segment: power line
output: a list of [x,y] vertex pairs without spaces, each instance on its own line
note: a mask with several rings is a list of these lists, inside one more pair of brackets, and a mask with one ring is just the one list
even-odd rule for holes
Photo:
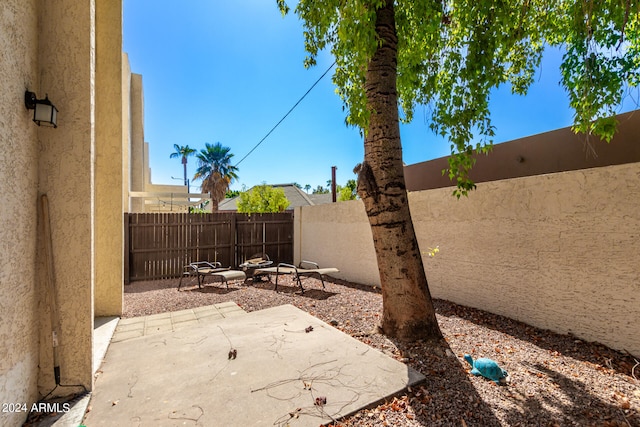
[[333,67],[337,63],[334,61],[328,68],[313,84],[297,102],[291,108],[271,129],[242,159],[236,163],[236,167],[243,161],[271,134],[286,118],[300,103]]

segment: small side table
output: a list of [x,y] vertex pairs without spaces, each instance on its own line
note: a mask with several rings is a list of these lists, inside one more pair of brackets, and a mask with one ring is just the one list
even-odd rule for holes
[[274,261],[268,260],[264,260],[266,261],[261,261],[256,263],[248,262],[238,265],[246,273],[246,278],[245,282],[250,279],[253,284],[255,280],[254,274],[257,269],[268,267],[272,265]]

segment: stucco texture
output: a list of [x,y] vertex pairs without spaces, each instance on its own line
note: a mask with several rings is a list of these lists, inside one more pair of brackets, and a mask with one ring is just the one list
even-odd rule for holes
[[[66,395],[93,387],[92,349],[94,290],[97,275],[112,283],[116,302],[108,311],[118,311],[117,299],[122,297],[122,199],[122,127],[122,96],[115,91],[116,108],[110,109],[111,98],[96,95],[122,87],[118,79],[123,75],[119,64],[102,68],[103,78],[98,85],[96,79],[96,38],[121,31],[121,6],[108,0],[6,0],[0,3],[0,71],[2,86],[0,93],[0,142],[3,152],[0,162],[0,188],[3,198],[0,216],[0,322],[0,402],[30,405],[51,391],[51,396]],[[59,110],[57,128],[36,126],[24,103],[25,90],[34,91],[41,100],[46,94]],[[59,320],[58,350],[61,381],[57,388],[54,380],[52,326],[51,312],[57,312]],[[20,425],[28,414],[23,412],[0,412],[0,425]],[[50,236],[45,235],[40,201],[43,194],[47,195]],[[117,39],[106,43],[113,56],[120,60],[121,43]],[[52,267],[49,271],[45,248],[52,247]],[[96,34],[96,19],[102,26],[102,36]],[[96,1],[103,11],[97,16]],[[103,103],[99,112],[96,102]],[[103,212],[96,216],[97,207]],[[96,198],[104,202],[98,206]]]
[[[62,383],[92,388],[93,283],[95,271],[93,234],[95,137],[94,130],[95,104],[95,13],[93,0],[61,0],[55,2],[39,1],[39,75],[41,87],[59,109],[57,129],[39,127],[39,192],[47,195],[49,200],[54,278],[60,318],[59,358]],[[49,313],[49,300],[41,301],[39,390],[42,396],[54,388],[51,342],[51,325]],[[45,289],[46,277],[43,252],[39,252],[39,282]],[[74,389],[55,391],[65,395]],[[46,243],[40,235],[39,249]],[[48,294],[42,290],[41,294],[44,298]]]
[[[409,201],[416,233],[424,254],[424,262],[431,293],[435,297],[478,308],[562,333],[572,333],[585,340],[594,341],[640,356],[640,337],[637,324],[640,313],[640,214],[637,202],[640,198],[640,162],[621,165],[482,183],[467,199],[451,197],[452,187],[409,193]],[[342,278],[376,285],[380,282],[370,277],[375,267],[372,241],[363,228],[367,221],[361,202],[302,208],[298,258],[311,259],[325,265],[341,265]],[[440,251],[433,259],[426,254],[428,248],[438,246]]]
[[95,286],[94,307],[96,316],[118,316],[122,314],[123,306],[123,210],[123,156],[122,137],[123,133],[122,54],[122,2],[109,0],[96,0],[96,15],[100,20],[96,26],[96,50],[99,54],[96,59],[95,172]]
[[372,234],[363,203],[358,200],[337,203],[295,208],[294,215],[294,262],[297,266],[303,259],[319,263],[320,267],[336,267],[341,271],[334,276],[349,280],[357,277],[357,282],[375,285],[380,285],[375,252],[372,241]]
[[[0,190],[2,194],[2,205],[0,212],[0,316],[0,402],[29,402],[36,394],[38,366],[37,303],[38,294],[35,277],[37,218],[37,195],[38,165],[34,162],[38,151],[37,128],[32,121],[33,112],[25,108],[24,95],[26,89],[39,92],[37,66],[37,15],[36,0],[4,0],[0,5],[0,82],[0,145],[2,152],[0,159]],[[0,412],[0,425],[19,425],[24,418],[24,414],[7,412]]]
[[130,189],[130,185],[131,176],[130,172],[131,168],[131,107],[130,103],[131,87],[131,70],[128,55],[123,52],[121,60],[122,68],[121,72],[122,116],[122,138],[121,142],[122,150],[122,186],[123,190],[121,195],[122,199],[123,212],[131,212],[131,208],[128,193]]

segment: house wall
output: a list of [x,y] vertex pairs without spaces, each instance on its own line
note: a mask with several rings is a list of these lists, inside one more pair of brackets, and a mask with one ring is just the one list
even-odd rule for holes
[[96,16],[100,19],[96,26],[96,49],[100,54],[96,56],[96,105],[95,128],[96,139],[95,162],[95,256],[96,264],[94,310],[96,316],[120,316],[123,310],[123,239],[123,192],[123,153],[122,140],[123,132],[122,55],[122,2],[110,0],[96,0]]
[[[167,184],[152,184],[152,170],[149,161],[150,150],[149,143],[145,142],[143,151],[144,155],[143,160],[144,180],[143,191],[148,192],[166,192],[187,194],[187,187],[182,184],[177,185]],[[183,182],[181,178],[178,182]],[[170,153],[166,155],[168,157]]]
[[[637,202],[640,198],[640,162],[482,183],[468,198],[455,199],[451,187],[409,193],[410,209],[421,249],[426,252],[429,247],[439,246],[440,251],[433,259],[425,255],[424,262],[432,296],[506,316],[542,328],[568,333],[640,356],[640,341],[637,324],[640,313],[640,215]],[[296,263],[301,259],[311,259],[323,266],[337,266],[341,271],[338,277],[357,282],[379,285],[372,240],[362,201],[321,206],[305,207],[295,212],[300,231],[295,237]]]
[[121,78],[122,112],[123,116],[122,125],[122,173],[123,183],[122,200],[123,212],[132,212],[128,193],[131,188],[131,109],[131,104],[130,100],[131,88],[131,70],[127,53],[122,52],[122,65]]
[[144,141],[144,106],[142,76],[130,72],[128,61],[123,66],[123,73],[128,74],[123,78],[129,82],[123,99],[129,100],[129,110],[124,113],[128,127],[126,157],[126,161],[130,168],[126,173],[127,179],[124,193],[127,199],[125,212],[135,213],[154,212],[188,212],[188,207],[177,202],[185,202],[185,197],[175,199],[177,203],[173,204],[171,198],[163,197],[153,198],[131,197],[129,192],[166,193],[187,194],[187,187],[183,185],[160,185],[152,183],[151,169],[149,163],[149,143]]
[[[53,270],[60,321],[59,360],[62,383],[82,386],[92,389],[93,284],[95,275],[94,240],[95,182],[94,177],[95,144],[94,121],[96,110],[95,85],[95,3],[91,0],[60,0],[55,2],[41,0],[37,3],[39,20],[38,31],[38,68],[39,90],[46,93],[59,109],[57,129],[38,127],[39,193],[48,194],[52,237]],[[46,273],[42,248],[46,242],[39,233],[38,269],[37,286],[42,298],[39,303],[40,322],[39,393],[44,395],[54,388],[50,311],[51,302],[55,299],[46,291]],[[71,387],[64,389],[58,388],[53,394],[67,394],[75,390]]]
[[[130,191],[144,191],[144,178],[145,174],[144,151],[144,114],[142,76],[133,72],[130,76],[130,95],[129,99],[130,105],[130,124],[131,128],[130,133],[131,137],[130,154],[131,167],[130,170]],[[130,201],[130,212],[144,212],[144,200],[135,198]]]
[[[37,138],[38,128],[32,121],[33,111],[25,109],[24,94],[26,88],[43,97],[45,88],[41,87],[38,70],[38,42],[36,30],[38,22],[37,0],[4,0],[0,5],[0,75],[3,79],[0,94],[0,145],[2,152],[0,159],[0,192],[2,203],[0,212],[0,306],[0,402],[32,402],[37,394],[38,350],[38,316],[37,309],[39,285],[35,278],[36,252],[38,177],[38,166],[37,157],[40,149]],[[0,426],[20,425],[24,419],[24,414],[0,412]]]
[[[118,126],[118,108],[112,109],[107,93],[113,89],[112,68],[96,65],[97,58],[105,52],[114,53],[119,41],[106,40],[105,35],[118,34],[118,6],[106,0],[5,0],[0,3],[0,75],[3,81],[0,96],[0,142],[4,155],[0,157],[0,193],[3,197],[0,212],[0,333],[0,402],[30,405],[53,390],[52,396],[71,394],[93,386],[92,349],[94,286],[97,274],[116,286],[117,273],[108,273],[108,269],[121,270],[121,249],[116,258],[107,254],[119,245],[117,235],[122,233],[121,180],[117,176],[123,166],[110,156],[119,156],[120,135],[111,134],[110,126]],[[24,107],[24,90],[34,91],[42,99],[46,93],[59,110],[58,128],[38,127],[32,120],[33,112]],[[58,358],[63,387],[55,387],[53,361],[51,308],[54,301],[59,315]],[[29,413],[1,411],[0,425],[21,425]],[[51,232],[50,240],[44,236],[41,196],[47,194]],[[52,247],[54,293],[49,292],[45,244]],[[115,205],[106,201],[118,199]]]

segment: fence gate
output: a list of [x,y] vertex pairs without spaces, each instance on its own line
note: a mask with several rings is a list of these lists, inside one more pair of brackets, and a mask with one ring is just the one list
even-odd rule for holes
[[227,267],[235,268],[254,254],[265,253],[276,263],[281,262],[293,263],[293,213],[260,214],[218,213],[204,214],[174,213],[125,213],[125,284],[131,281],[173,278],[180,277],[186,264],[197,261],[216,261]]

